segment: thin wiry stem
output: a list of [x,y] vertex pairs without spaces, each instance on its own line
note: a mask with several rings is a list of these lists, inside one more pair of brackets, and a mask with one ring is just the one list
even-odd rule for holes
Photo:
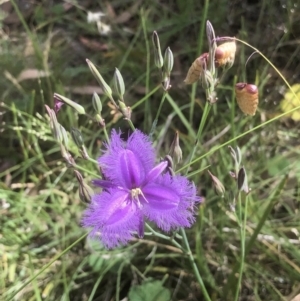
[[[196,137],[196,140],[190,156],[188,164],[185,166],[189,167],[190,166],[192,161],[193,161],[197,146],[198,146],[199,140],[203,131],[204,127],[205,124],[211,107],[211,104],[208,102],[210,101],[206,101],[203,113]],[[186,170],[186,175],[188,172],[188,167]]]
[[146,223],[147,224],[145,224],[149,231],[151,231],[151,233],[155,236],[169,241],[175,246],[181,250],[184,251],[181,245],[172,237],[170,237],[166,235],[160,233],[154,230],[151,226]]
[[[235,299],[233,300],[237,301],[238,299],[241,285],[243,272],[245,259],[245,249],[246,231],[247,211],[248,199],[245,193],[242,192],[239,197],[239,218],[238,216],[240,232],[241,240],[241,252],[240,265],[238,281],[235,293]],[[244,204],[245,202],[244,214],[244,218],[242,218],[242,204]]]
[[28,280],[19,288],[6,300],[13,300],[13,298],[29,284],[33,281],[49,267],[62,256],[65,254],[76,245],[85,238],[89,234],[87,233],[86,233],[79,238],[73,243],[67,247],[64,251],[61,252],[57,255],[49,262],[38,272],[34,275]]
[[159,107],[155,117],[155,119],[153,123],[151,128],[150,133],[149,135],[152,136],[155,130],[161,110],[165,100],[167,93],[168,92],[164,91]]
[[185,228],[181,228],[181,232],[185,246],[186,250],[186,254],[188,257],[193,269],[195,275],[200,286],[202,290],[202,292],[206,301],[211,301],[211,299],[209,296],[202,278],[200,274],[199,270],[197,266],[193,255],[190,248],[186,233],[184,229]]

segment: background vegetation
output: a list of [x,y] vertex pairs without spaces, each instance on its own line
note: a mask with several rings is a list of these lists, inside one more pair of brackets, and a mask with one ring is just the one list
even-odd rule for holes
[[[115,127],[127,132],[128,125],[109,105],[84,61],[88,57],[99,69],[103,77],[109,82],[116,66],[122,72],[126,86],[126,103],[134,108],[131,121],[141,130],[149,132],[161,98],[160,75],[154,65],[151,38],[154,29],[158,32],[163,50],[169,46],[174,53],[175,63],[171,79],[172,88],[161,112],[154,137],[159,154],[163,156],[167,153],[175,130],[179,130],[184,161],[179,168],[186,163],[191,152],[206,100],[200,85],[186,86],[182,83],[191,64],[208,46],[202,26],[208,18],[213,25],[217,36],[235,36],[258,48],[279,70],[291,85],[299,83],[300,15],[300,0],[227,1],[223,0],[208,1],[182,0],[156,1],[119,0],[111,1],[0,1],[0,132],[1,138],[0,161],[0,294],[7,300],[127,300],[149,300],[160,300],[150,295],[136,299],[138,286],[143,284],[142,291],[147,292],[162,285],[159,295],[163,299],[168,289],[173,300],[202,300],[202,295],[189,264],[184,256],[168,243],[150,236],[134,242],[126,248],[111,251],[103,250],[99,244],[81,237],[87,232],[79,226],[85,205],[79,200],[77,183],[73,173],[62,160],[59,149],[52,136],[44,105],[53,107],[53,92],[67,96],[92,111],[92,92],[97,91],[104,103],[103,113],[108,129]],[[189,172],[198,172],[192,177],[205,200],[199,209],[197,223],[188,233],[192,250],[212,300],[231,300],[236,283],[234,266],[240,262],[240,243],[239,226],[230,208],[230,193],[236,185],[228,172],[234,168],[227,144],[240,147],[252,192],[249,197],[247,213],[246,241],[249,245],[239,300],[292,300],[300,291],[300,251],[299,202],[300,198],[299,123],[294,115],[276,119],[238,139],[236,137],[281,114],[280,104],[284,99],[288,88],[267,61],[256,53],[246,62],[253,50],[239,43],[234,66],[228,72],[217,89],[218,102],[212,106],[204,131],[199,141],[195,158],[201,158],[190,167]],[[81,130],[90,156],[96,159],[104,137],[102,129],[75,114],[71,109],[65,107],[59,114],[59,120],[66,129],[75,126]],[[260,99],[259,109],[254,117],[246,117],[236,106],[233,90],[235,82],[255,83],[259,87]],[[223,182],[227,192],[224,199],[214,193],[207,168]],[[100,24],[87,22],[88,12],[105,12]],[[78,157],[77,162],[86,170],[97,174],[96,167]],[[55,261],[37,277],[24,286],[31,277],[44,268],[51,260]],[[105,35],[98,33],[108,24],[111,30]],[[87,183],[94,177],[88,172],[83,172]],[[254,241],[249,238],[259,229]],[[74,145],[72,150],[75,156],[78,152]]]

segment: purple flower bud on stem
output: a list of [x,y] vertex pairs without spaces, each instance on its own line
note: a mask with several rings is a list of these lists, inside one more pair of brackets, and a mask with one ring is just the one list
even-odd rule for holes
[[64,103],[55,98],[54,99],[55,103],[54,106],[54,110],[56,114],[57,114],[63,105]]
[[78,112],[80,114],[85,114],[85,110],[82,106],[75,102],[63,96],[56,93],[54,93],[54,100],[57,101],[62,102],[68,105]]

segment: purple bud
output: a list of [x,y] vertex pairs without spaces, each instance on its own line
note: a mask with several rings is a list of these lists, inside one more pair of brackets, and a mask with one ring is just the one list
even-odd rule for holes
[[64,104],[64,103],[55,98],[54,99],[55,103],[54,106],[54,110],[56,114],[58,113],[60,109]]

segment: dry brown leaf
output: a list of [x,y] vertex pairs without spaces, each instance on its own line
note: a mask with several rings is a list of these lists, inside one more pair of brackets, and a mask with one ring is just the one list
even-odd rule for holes
[[51,73],[43,70],[33,69],[26,69],[21,72],[17,78],[17,81],[20,82],[24,80],[30,79],[34,79],[43,77],[47,77],[51,75]]
[[108,46],[107,44],[99,43],[98,41],[86,38],[82,36],[80,38],[80,42],[86,47],[92,50],[97,51],[104,51],[108,50]]
[[300,294],[298,294],[298,295],[294,297],[291,301],[300,301]]
[[75,94],[86,95],[86,94],[91,95],[95,92],[100,95],[104,93],[103,92],[101,88],[97,86],[84,86],[80,87],[76,86],[77,87],[64,87],[65,91],[67,91]]

